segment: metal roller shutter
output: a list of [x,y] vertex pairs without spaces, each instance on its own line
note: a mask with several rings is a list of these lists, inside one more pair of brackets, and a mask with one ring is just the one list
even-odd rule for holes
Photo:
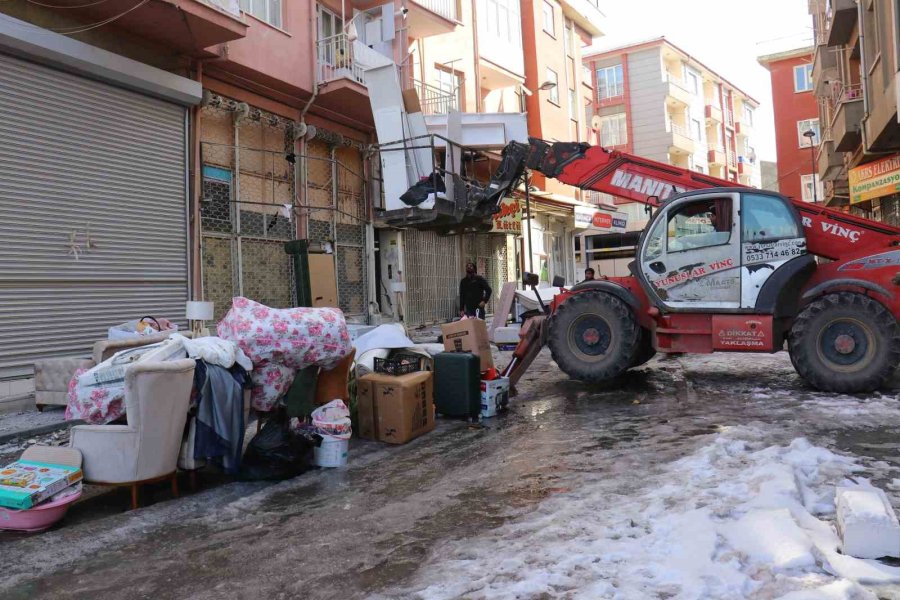
[[36,358],[87,353],[93,341],[105,337],[108,326],[145,315],[182,319],[188,284],[186,226],[185,108],[0,53],[0,377],[27,373]]

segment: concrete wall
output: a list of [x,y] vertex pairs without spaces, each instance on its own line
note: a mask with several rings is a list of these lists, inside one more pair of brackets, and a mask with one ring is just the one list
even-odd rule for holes
[[667,131],[665,102],[666,86],[660,47],[654,47],[628,54],[628,69],[630,100],[628,110],[631,116],[632,134],[632,145],[634,153],[639,156],[668,163],[668,152],[670,135]]

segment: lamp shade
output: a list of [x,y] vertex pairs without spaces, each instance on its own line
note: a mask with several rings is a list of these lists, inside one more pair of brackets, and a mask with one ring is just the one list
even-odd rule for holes
[[186,301],[186,317],[188,320],[203,321],[212,320],[214,311],[214,302],[198,301]]

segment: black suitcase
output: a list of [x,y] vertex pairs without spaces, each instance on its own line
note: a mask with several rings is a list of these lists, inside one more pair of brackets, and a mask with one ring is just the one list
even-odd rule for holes
[[472,353],[460,352],[443,352],[434,356],[434,399],[435,409],[438,414],[453,417],[467,417],[473,420],[477,420],[480,414],[480,358]]

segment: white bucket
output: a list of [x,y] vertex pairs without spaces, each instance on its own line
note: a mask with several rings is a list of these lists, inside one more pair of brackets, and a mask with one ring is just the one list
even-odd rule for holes
[[322,442],[320,446],[314,448],[314,464],[320,467],[331,468],[345,466],[347,462],[349,446],[349,440],[341,439],[329,436],[322,436]]

